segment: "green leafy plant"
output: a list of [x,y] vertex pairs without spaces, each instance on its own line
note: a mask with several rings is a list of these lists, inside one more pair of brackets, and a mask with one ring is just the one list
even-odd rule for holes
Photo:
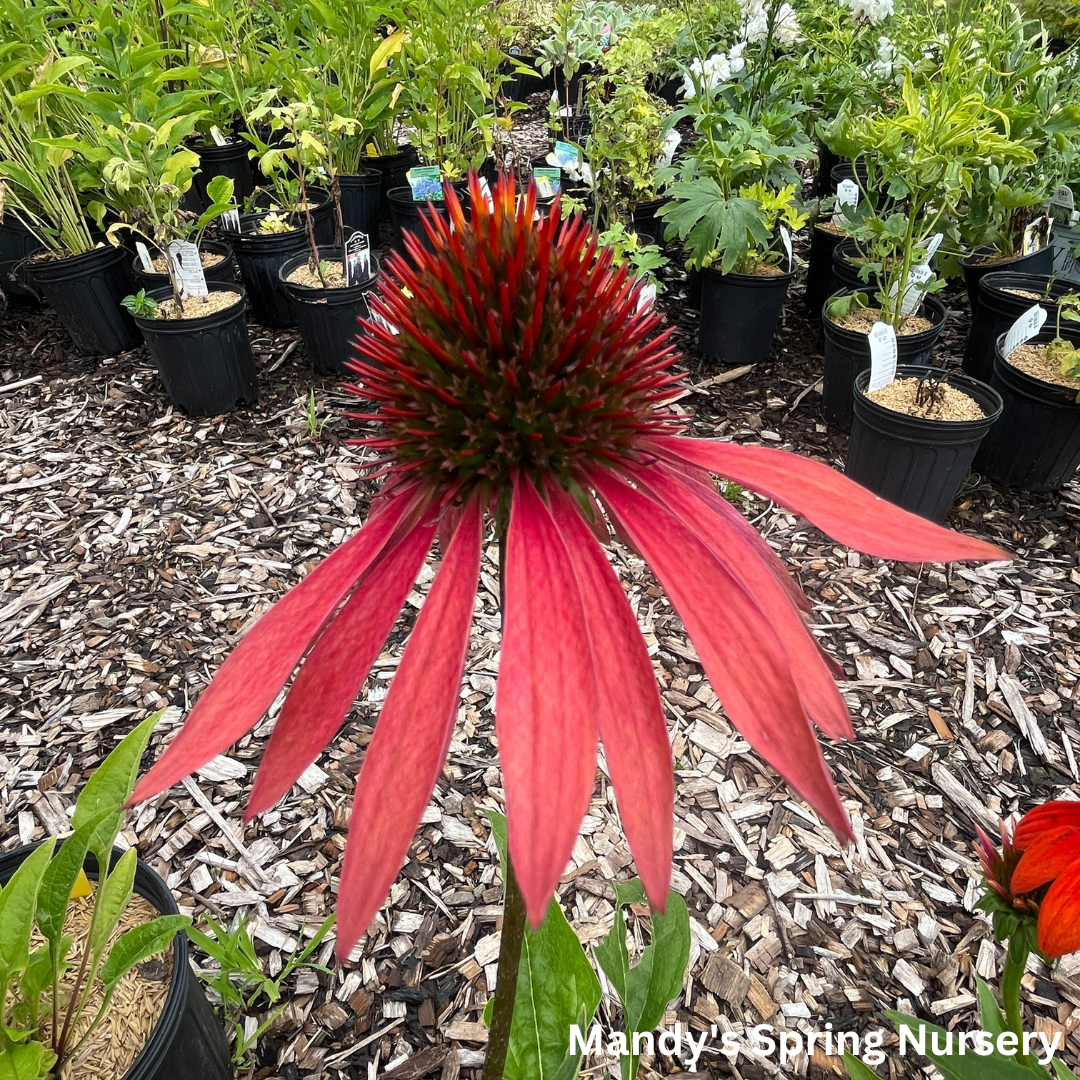
[[655,286],[657,291],[662,291],[663,286],[656,272],[668,262],[658,245],[654,243],[643,244],[638,233],[629,229],[620,222],[616,223],[598,235],[598,245],[612,247],[616,261],[622,260],[628,262],[635,276],[641,278]]
[[[74,831],[58,848],[50,837],[24,859],[0,893],[0,1076],[23,1080],[40,1080],[76,1059],[107,1012],[121,978],[137,964],[166,948],[189,922],[186,916],[164,915],[126,931],[109,944],[132,898],[137,856],[131,848],[113,862],[113,846],[122,825],[125,805],[133,790],[141,757],[161,711],[139,724],[91,775],[77,800],[71,823]],[[77,944],[64,930],[69,906],[88,854],[95,857],[99,870],[92,915],[85,933]],[[74,1037],[95,985],[101,984],[103,1001],[80,1037]],[[61,990],[61,979],[72,968],[77,972],[71,990]]]
[[129,294],[122,299],[121,303],[132,315],[149,318],[156,318],[160,307],[157,301],[147,295],[145,289],[141,289],[135,294]]
[[328,418],[318,419],[314,390],[311,389],[305,405],[304,416],[307,432],[310,438],[317,442],[321,437],[323,431],[329,422]]
[[[306,968],[329,974],[329,970],[310,959],[334,925],[335,916],[327,917],[307,943],[290,954],[276,978],[266,974],[245,918],[237,917],[232,927],[228,927],[207,916],[201,929],[189,926],[188,934],[193,943],[216,963],[217,969],[198,970],[199,977],[215,991],[227,1013],[232,1017],[235,1031],[232,1059],[235,1065],[242,1065],[260,1037],[275,1021],[285,1006],[280,1003],[285,982],[298,970]],[[255,1010],[264,999],[272,1010],[250,1035],[245,1037],[242,1018]]]
[[[1067,377],[1080,379],[1080,347],[1061,338],[1061,318],[1074,322],[1080,322],[1080,293],[1069,293],[1059,298],[1057,305],[1057,313],[1055,338],[1047,345],[1046,352],[1051,362],[1057,364],[1061,373]],[[1080,402],[1080,389],[1076,398]]]

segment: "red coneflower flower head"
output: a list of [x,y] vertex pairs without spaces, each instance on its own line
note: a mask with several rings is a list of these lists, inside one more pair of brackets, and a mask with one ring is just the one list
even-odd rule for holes
[[393,678],[359,776],[338,898],[338,950],[345,955],[372,920],[399,870],[441,770],[458,710],[487,513],[505,536],[503,639],[496,695],[496,732],[504,777],[510,853],[533,925],[538,925],[568,860],[594,787],[598,741],[602,741],[625,832],[650,901],[659,908],[667,900],[672,852],[673,775],[668,735],[653,667],[635,616],[603,548],[612,529],[645,558],[674,604],[729,720],[836,832],[851,832],[812,728],[837,738],[851,734],[850,719],[832,677],[839,667],[820,650],[801,616],[810,606],[772,549],[717,491],[712,473],[759,492],[810,520],[838,541],[880,557],[910,561],[1008,558],[999,548],[908,515],[819,463],[783,451],[682,437],[670,399],[679,389],[671,370],[676,357],[657,314],[638,305],[640,288],[580,220],[560,221],[558,208],[534,221],[535,190],[518,201],[512,177],[496,182],[490,206],[471,176],[471,217],[448,188],[449,218],[423,217],[431,251],[408,237],[407,257],[390,257],[350,391],[375,405],[353,419],[375,426],[354,440],[376,451],[383,484],[366,525],[264,614],[217,672],[167,752],[140,783],[136,800],[160,792],[226,748],[259,721],[299,665],[261,763],[247,813],[259,813],[283,795],[338,730],[386,640],[438,532],[442,560]]

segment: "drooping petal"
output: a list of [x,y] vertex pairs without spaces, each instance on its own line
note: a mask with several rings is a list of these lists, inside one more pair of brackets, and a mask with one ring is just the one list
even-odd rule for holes
[[707,547],[666,508],[606,470],[592,468],[587,475],[611,514],[619,518],[642,552],[676,608],[698,652],[711,683],[731,721],[756,749],[840,836],[851,837],[850,826],[793,681],[789,660],[770,624],[738,581],[719,563]]
[[568,862],[594,786],[598,738],[597,693],[584,610],[571,558],[548,510],[530,480],[519,475],[515,481],[507,541],[503,643],[496,694],[496,729],[505,782],[510,855],[533,928],[541,924],[556,883]]
[[1053,959],[1080,950],[1080,863],[1077,863],[1061,874],[1050,888],[1039,909],[1037,929],[1039,949],[1049,958]]
[[657,452],[691,462],[761,494],[805,518],[839,543],[881,558],[912,562],[941,562],[961,560],[1005,560],[1013,556],[988,542],[938,526],[877,496],[826,465],[794,453],[758,446],[676,436],[658,436],[647,439]]
[[259,766],[245,815],[245,822],[272,806],[307,768],[340,727],[400,613],[405,600],[416,579],[432,541],[435,523],[419,524],[405,539],[380,562],[377,573],[368,577],[329,624],[306,657],[290,689]]
[[819,648],[792,602],[791,595],[734,519],[745,523],[745,519],[718,495],[712,497],[695,486],[685,484],[677,473],[657,466],[635,470],[633,476],[686,525],[708,548],[729,573],[739,581],[773,629],[790,661],[790,669],[807,714],[827,735],[838,739],[851,738],[854,734],[848,710]]
[[1075,863],[1080,863],[1080,828],[1073,826],[1064,826],[1044,832],[1025,849],[1011,876],[1010,887],[1014,894],[1029,892],[1053,880]]
[[1025,814],[1017,825],[1013,835],[1013,846],[1024,851],[1043,834],[1066,826],[1080,827],[1080,801],[1064,800],[1054,800],[1037,806]]
[[459,702],[473,609],[479,575],[482,510],[475,498],[466,509],[418,616],[375,727],[358,780],[347,841],[338,900],[337,954],[344,958],[372,921],[399,871],[443,765]]
[[415,525],[427,501],[415,488],[403,492],[363,526],[358,533],[324,560],[266,612],[236,646],[198,700],[172,744],[138,784],[131,801],[138,802],[163,791],[229,747],[265,713],[316,636],[359,580]]
[[594,535],[569,496],[557,485],[550,485],[551,514],[564,541],[576,573],[587,620],[597,684],[599,730],[618,803],[619,814],[645,890],[654,909],[665,907],[670,883],[674,786],[671,751],[655,674],[639,627],[619,581]]

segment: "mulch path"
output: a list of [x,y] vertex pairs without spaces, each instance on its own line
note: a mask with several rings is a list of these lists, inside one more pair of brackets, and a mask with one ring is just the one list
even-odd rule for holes
[[[678,784],[675,886],[691,908],[693,950],[683,995],[669,1017],[710,1033],[710,1043],[763,1022],[801,1030],[883,1028],[882,1010],[901,1006],[949,1027],[976,1028],[974,974],[995,979],[1004,958],[973,905],[979,890],[972,829],[1051,797],[1080,797],[1076,757],[1080,626],[1080,486],[1041,496],[1000,489],[972,477],[949,523],[999,542],[1017,555],[1012,564],[938,566],[888,563],[847,551],[772,503],[748,494],[742,508],[796,575],[814,604],[815,633],[844,666],[857,739],[825,748],[859,841],[845,851],[727,723],[678,618],[640,560],[617,548],[616,562],[651,648],[670,723]],[[262,397],[257,407],[217,418],[192,420],[170,409],[143,349],[102,360],[74,357],[53,313],[12,303],[0,326],[0,830],[3,849],[66,830],[75,795],[94,766],[148,711],[169,706],[151,745],[156,758],[211,675],[256,616],[362,523],[374,486],[358,478],[359,452],[346,446],[345,398],[332,380],[313,376],[295,334],[252,327]],[[481,808],[503,806],[492,715],[499,642],[497,567],[488,548],[461,709],[446,767],[405,866],[369,937],[332,976],[302,971],[291,982],[287,1007],[259,1043],[250,1076],[370,1078],[393,1062],[395,1078],[478,1077],[486,1034],[480,1016],[496,972],[501,886]],[[281,803],[245,830],[240,814],[274,715],[189,781],[132,814],[123,836],[166,878],[187,913],[249,917],[270,972],[332,910],[355,777],[413,617],[434,575],[427,569],[340,735]],[[702,364],[692,350],[697,317],[683,308],[681,271],[672,268],[662,302],[685,347],[694,434],[781,446],[842,466],[846,439],[821,420],[819,325],[805,316],[795,287],[769,361],[741,373]],[[596,942],[611,925],[611,880],[634,872],[603,771],[559,898],[583,942]],[[1068,957],[1052,972],[1033,959],[1025,984],[1029,1027],[1067,1033],[1070,1061],[1080,1046],[1080,961]],[[781,1071],[773,1060],[705,1054],[698,1076],[842,1075],[821,1051]],[[967,330],[966,303],[958,289],[944,294],[951,318],[936,357],[957,365]],[[914,1059],[892,1058],[889,1076],[922,1076]],[[311,430],[303,414],[312,387],[322,430]],[[661,1055],[650,1066],[664,1076],[680,1067]],[[605,997],[600,1016],[614,1019],[613,999]]]

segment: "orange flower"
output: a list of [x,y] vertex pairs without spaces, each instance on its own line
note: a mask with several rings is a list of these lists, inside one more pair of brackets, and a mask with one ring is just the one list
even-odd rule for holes
[[1009,884],[1011,893],[1018,896],[1036,892],[1049,885],[1038,903],[1038,943],[1040,949],[1050,960],[1080,950],[1080,802],[1053,801],[1034,808],[1021,819],[1014,832],[1013,846],[1023,853],[1012,874]]

